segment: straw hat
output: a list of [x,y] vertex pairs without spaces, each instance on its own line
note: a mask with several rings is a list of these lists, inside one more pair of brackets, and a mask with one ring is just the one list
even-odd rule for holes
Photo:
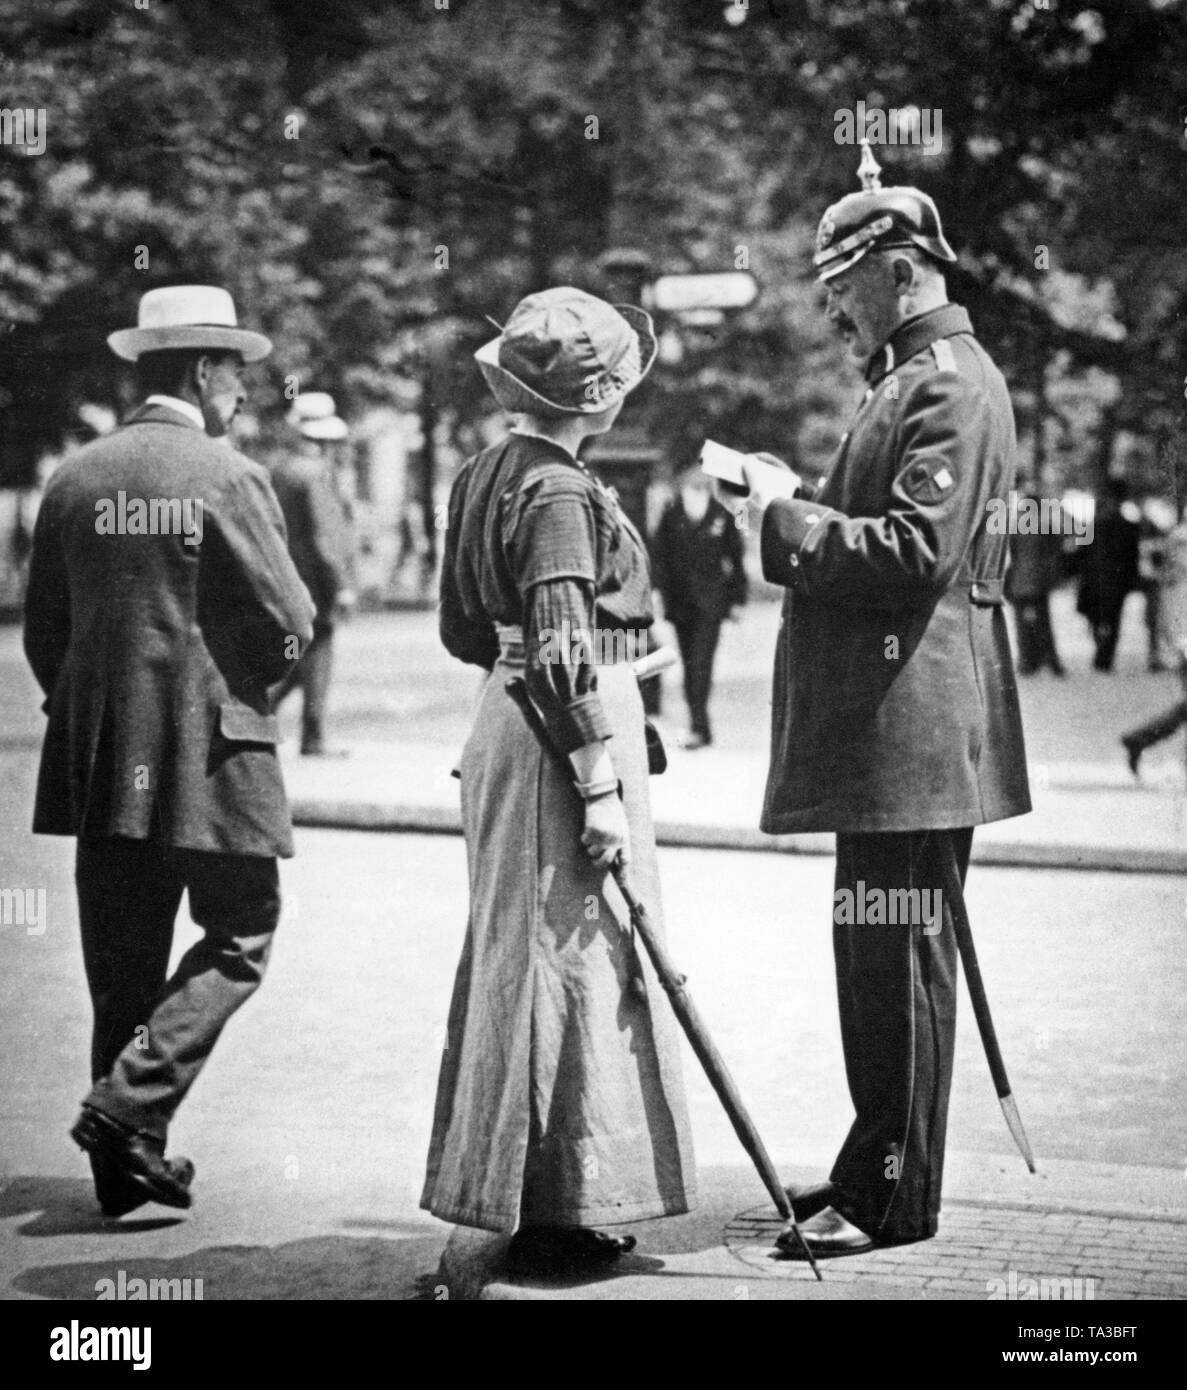
[[349,429],[346,423],[337,416],[334,398],[327,392],[310,392],[297,395],[287,420],[305,438],[321,442],[342,440],[348,436]]
[[187,349],[238,352],[247,363],[263,359],[272,351],[272,343],[267,337],[238,327],[233,299],[226,290],[211,286],[190,285],[161,288],[149,291],[140,298],[137,327],[116,331],[106,340],[116,355],[128,361],[137,361],[142,354],[157,351]]
[[551,414],[589,414],[602,411],[623,399],[644,378],[654,362],[657,346],[650,315],[631,305],[614,306],[573,287],[558,287],[528,296],[517,305],[500,336],[481,347],[474,356],[493,394],[506,411]]

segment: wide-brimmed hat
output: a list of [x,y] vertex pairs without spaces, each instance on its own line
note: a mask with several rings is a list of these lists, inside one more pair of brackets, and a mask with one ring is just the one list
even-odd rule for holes
[[214,286],[188,285],[161,288],[149,291],[140,298],[137,328],[120,330],[109,335],[107,341],[114,353],[125,360],[136,362],[142,354],[158,351],[188,349],[238,352],[245,362],[260,361],[272,351],[272,342],[261,334],[239,328],[232,296],[225,290]]
[[321,442],[342,440],[347,437],[349,430],[347,423],[337,416],[334,398],[327,392],[310,392],[297,395],[287,420],[305,438]]
[[624,398],[645,376],[655,360],[657,344],[650,315],[631,305],[612,305],[573,287],[558,287],[527,296],[516,307],[499,337],[481,347],[474,356],[493,394],[506,411],[583,414],[601,412]]

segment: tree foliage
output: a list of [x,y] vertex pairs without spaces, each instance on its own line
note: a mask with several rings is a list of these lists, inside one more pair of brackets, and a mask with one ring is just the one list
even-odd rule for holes
[[[1104,466],[1112,432],[1131,429],[1157,446],[1165,472],[1181,430],[1187,331],[1186,207],[1179,192],[1187,149],[1187,14],[1178,0],[909,0],[751,0],[728,17],[724,0],[453,0],[442,10],[431,0],[143,0],[0,0],[0,105],[46,109],[48,148],[38,157],[0,146],[0,482],[26,481],[37,456],[73,425],[82,400],[127,401],[128,381],[104,347],[106,333],[131,321],[138,295],[155,284],[212,280],[232,289],[244,320],[270,334],[279,348],[263,369],[257,403],[267,417],[292,377],[337,391],[350,411],[414,376],[458,429],[488,408],[469,354],[523,293],[553,282],[601,288],[597,258],[610,247],[637,247],[659,272],[750,266],[762,297],[660,367],[646,403],[654,433],[677,453],[709,429],[741,445],[796,453],[807,436],[836,427],[853,402],[855,381],[823,323],[809,265],[815,224],[826,203],[855,187],[856,148],[835,142],[838,109],[916,107],[942,114],[943,147],[933,154],[908,144],[879,150],[884,182],[918,183],[936,198],[962,262],[950,285],[1011,380],[1024,432],[1045,415],[1068,437],[1064,473]],[[1085,417],[1062,408],[1079,391],[1096,404]],[[1083,417],[1097,457],[1080,446]]]

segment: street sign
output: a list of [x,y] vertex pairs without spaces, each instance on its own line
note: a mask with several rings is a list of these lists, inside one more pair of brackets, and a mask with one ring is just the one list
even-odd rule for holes
[[645,305],[661,312],[676,313],[708,309],[742,309],[751,304],[758,295],[758,286],[753,276],[745,271],[662,275],[644,293]]

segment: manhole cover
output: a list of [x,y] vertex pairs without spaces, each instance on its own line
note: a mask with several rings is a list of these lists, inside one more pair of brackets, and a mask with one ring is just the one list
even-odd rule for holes
[[815,1277],[806,1261],[785,1258],[775,1245],[775,1240],[783,1229],[784,1219],[769,1207],[758,1207],[742,1213],[732,1219],[725,1228],[725,1244],[732,1254],[746,1264],[763,1270],[772,1275],[795,1278],[803,1277],[815,1282]]

